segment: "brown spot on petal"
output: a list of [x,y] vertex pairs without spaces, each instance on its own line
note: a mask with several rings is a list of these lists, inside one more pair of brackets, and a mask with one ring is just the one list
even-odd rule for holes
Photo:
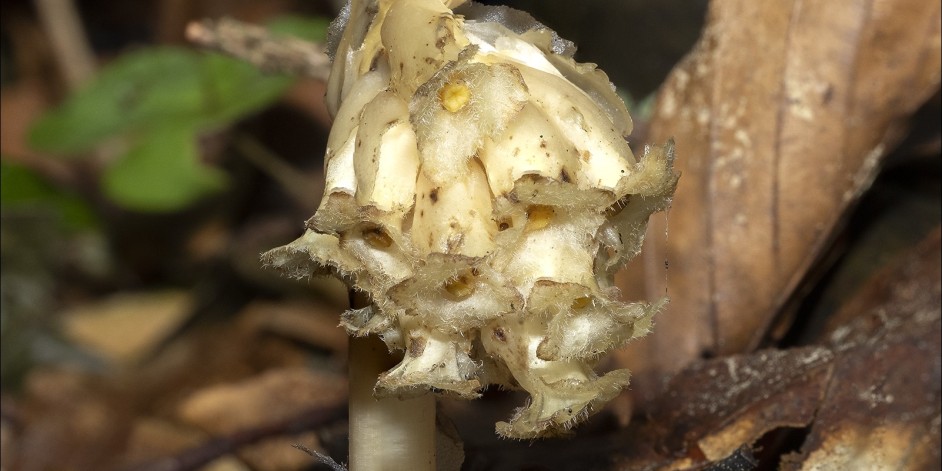
[[427,342],[426,338],[420,337],[410,337],[409,341],[408,354],[411,358],[416,358],[422,355],[425,349]]
[[571,182],[571,178],[569,174],[565,168],[562,168],[560,174],[560,180],[564,182],[569,183]]

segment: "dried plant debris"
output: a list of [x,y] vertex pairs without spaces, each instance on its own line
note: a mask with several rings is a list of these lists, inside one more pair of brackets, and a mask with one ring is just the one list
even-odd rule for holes
[[[800,1],[756,2],[748,0],[720,0],[711,2],[706,28],[696,48],[672,73],[660,91],[650,127],[652,143],[673,135],[677,141],[678,168],[684,175],[670,214],[670,239],[664,240],[665,218],[652,218],[645,265],[650,268],[646,279],[620,284],[629,293],[672,293],[674,300],[628,366],[658,374],[675,372],[707,351],[712,356],[741,353],[758,346],[778,308],[821,254],[835,228],[878,171],[882,157],[900,140],[913,113],[940,88],[940,4],[921,0],[891,0],[874,4],[866,2],[830,2],[811,5]],[[663,260],[670,259],[670,276],[663,276]]]
[[695,443],[700,453],[709,461],[721,460],[775,427],[802,427],[812,420],[817,406],[824,395],[829,363],[834,357],[827,349],[811,347],[788,351],[769,351],[747,356],[736,356],[702,364],[697,368],[688,370],[678,379],[685,384],[700,384],[699,388],[684,396],[674,389],[658,413],[654,413],[655,421],[671,425],[669,449],[682,449],[684,445]]
[[498,423],[497,432],[505,437],[528,438],[561,434],[619,393],[629,383],[627,369],[598,376],[591,367],[599,356],[649,331],[652,317],[667,301],[630,303],[617,301],[612,274],[639,252],[649,214],[667,208],[676,183],[672,145],[648,147],[636,158],[625,139],[632,126],[627,110],[602,70],[572,60],[572,46],[522,12],[477,6],[451,11],[461,1],[405,0],[393,2],[358,2],[332,27],[334,62],[326,99],[335,118],[326,153],[326,188],[322,202],[301,239],[263,255],[265,262],[299,278],[332,272],[371,296],[373,306],[343,314],[342,324],[352,336],[379,335],[391,349],[405,351],[403,362],[380,376],[375,391],[378,395],[406,396],[434,391],[472,399],[489,383],[528,391],[531,400],[508,422]]
[[767,432],[782,427],[802,427],[811,422],[826,391],[830,367],[835,355],[829,350],[818,346],[785,351],[769,350],[750,355],[735,356],[698,363],[677,375],[668,386],[666,394],[656,404],[645,427],[657,437],[655,445],[646,448],[644,444],[630,445],[628,456],[621,462],[623,469],[683,469],[696,468],[727,459],[745,445],[751,445]]
[[810,434],[799,454],[790,458],[785,469],[938,469],[942,464],[940,428],[942,392],[942,321],[939,314],[942,308],[942,241],[938,228],[914,251],[875,277],[848,305],[858,311],[857,317],[832,332],[828,340],[838,352],[826,399],[820,407]]
[[[239,383],[221,385],[197,391],[179,405],[177,415],[182,422],[198,426],[216,436],[231,434],[261,426],[297,419],[310,410],[317,408],[343,407],[347,392],[345,379],[334,375],[314,372],[307,368],[296,367],[272,370],[256,377],[247,379]],[[283,437],[271,438],[243,448],[237,454],[256,470],[300,469],[308,459],[291,448],[291,443],[299,441],[318,447],[319,443],[316,432],[309,432],[293,437]]]
[[348,468],[339,463],[329,456],[322,453],[316,450],[312,450],[300,444],[293,444],[294,447],[306,453],[320,462],[324,464],[334,471],[348,471]]
[[736,452],[724,459],[714,463],[707,467],[705,471],[751,471],[756,469],[760,465],[755,456],[753,449],[749,446],[741,446]]
[[827,345],[767,351],[700,362],[681,372],[674,378],[647,421],[633,424],[626,433],[636,437],[650,437],[627,443],[619,469],[698,469],[727,460],[745,446],[751,447],[767,432],[784,427],[809,429],[800,450],[782,457],[781,468],[791,470],[832,469],[937,469],[942,462],[939,446],[942,382],[942,253],[938,229],[924,244],[879,275],[848,304],[858,311],[850,321],[831,332]]
[[137,293],[121,293],[97,302],[84,304],[63,313],[63,331],[72,342],[116,364],[131,365],[144,359],[177,330],[192,314],[194,302],[190,293],[183,291],[158,291]]

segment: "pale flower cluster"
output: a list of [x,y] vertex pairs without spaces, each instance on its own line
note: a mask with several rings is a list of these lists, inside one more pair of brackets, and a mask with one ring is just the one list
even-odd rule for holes
[[320,207],[300,239],[263,255],[266,262],[300,278],[330,271],[371,296],[372,307],[345,312],[341,322],[352,335],[379,335],[391,349],[404,351],[403,362],[379,377],[375,394],[404,396],[432,391],[471,398],[490,384],[526,390],[531,398],[508,422],[497,423],[497,432],[506,437],[529,438],[562,433],[619,393],[629,383],[626,369],[597,376],[591,365],[601,355],[647,333],[663,300],[651,304],[618,302],[612,282],[614,272],[639,252],[649,214],[667,207],[676,183],[670,147],[646,149],[640,159],[634,157],[624,137],[631,131],[631,118],[603,72],[572,60],[573,46],[524,14],[513,10],[432,0],[354,1],[334,29],[335,61],[326,96],[334,119],[326,153],[326,190]]

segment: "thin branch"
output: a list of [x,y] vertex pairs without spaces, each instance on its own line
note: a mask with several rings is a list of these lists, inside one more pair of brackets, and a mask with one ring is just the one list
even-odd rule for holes
[[294,434],[312,430],[344,417],[346,413],[346,407],[333,407],[310,409],[288,420],[274,423],[261,425],[255,428],[244,430],[225,436],[212,439],[202,444],[184,451],[174,456],[167,457],[141,465],[128,468],[124,471],[188,471],[195,470],[223,456],[237,451],[243,447],[271,437]]
[[334,471],[348,471],[346,467],[338,463],[333,459],[329,456],[323,454],[315,450],[312,450],[300,444],[294,444],[293,446],[298,449],[304,452],[325,464],[329,467]]
[[317,188],[319,183],[309,178],[302,172],[289,165],[279,156],[253,138],[246,135],[237,135],[234,140],[235,147],[246,160],[277,182],[282,189],[293,199],[298,206],[312,213],[317,209],[318,202],[311,197],[313,188]]
[[186,30],[187,39],[203,47],[230,55],[248,62],[265,71],[308,76],[325,81],[329,75],[330,61],[322,45],[288,36],[278,36],[259,26],[245,23],[229,18],[224,18],[217,20],[208,19],[198,22],[189,23]]
[[51,41],[53,51],[66,83],[70,90],[75,90],[94,75],[96,68],[96,60],[84,30],[79,12],[72,0],[36,0],[35,4],[44,30]]

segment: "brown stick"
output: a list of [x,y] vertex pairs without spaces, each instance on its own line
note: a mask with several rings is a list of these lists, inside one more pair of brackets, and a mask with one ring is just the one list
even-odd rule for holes
[[176,455],[159,459],[145,464],[124,468],[124,471],[188,471],[195,470],[222,456],[236,451],[243,447],[267,438],[284,435],[294,434],[314,429],[344,417],[347,408],[341,407],[311,409],[287,420],[263,425],[231,434],[226,436],[214,438],[202,444],[184,451]]
[[262,27],[227,18],[216,20],[207,19],[199,22],[190,23],[185,31],[187,39],[203,47],[230,55],[250,63],[267,72],[309,76],[326,82],[330,69],[330,60],[326,54],[322,45],[302,40],[294,37],[273,35],[270,31]]
[[77,89],[94,75],[96,67],[96,60],[84,30],[77,8],[72,0],[36,0],[36,7],[44,29],[50,40],[57,64],[60,68],[67,86],[71,90]]

